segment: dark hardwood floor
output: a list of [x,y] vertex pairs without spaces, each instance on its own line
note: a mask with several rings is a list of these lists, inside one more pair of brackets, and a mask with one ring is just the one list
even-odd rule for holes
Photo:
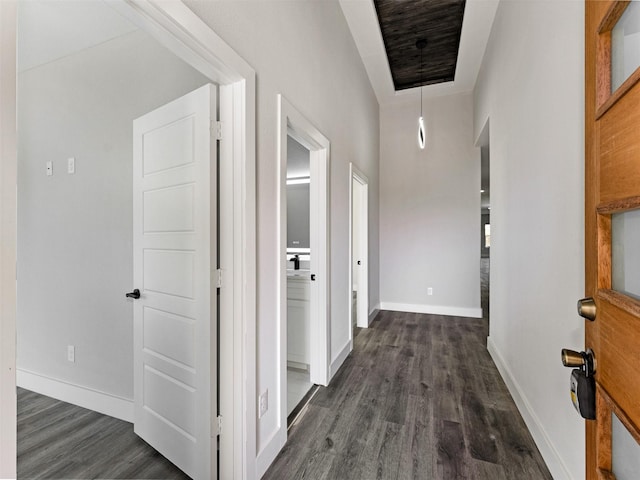
[[[322,387],[307,407],[304,417],[290,430],[287,444],[263,478],[281,479],[428,479],[525,480],[552,479],[507,389],[486,349],[487,320],[383,311],[379,314],[369,329],[360,329],[354,341],[354,349],[327,389]],[[488,293],[483,290],[483,302],[488,306]],[[487,260],[482,276],[489,278]]]
[[[289,441],[264,477],[268,479],[324,479],[331,480],[416,479],[535,480],[552,478],[485,347],[489,320],[381,311],[369,329],[358,329],[353,351],[328,388],[321,388],[307,407],[305,415],[290,431]],[[189,479],[184,474],[133,433],[131,424],[19,388],[18,395],[18,479]],[[482,306],[486,313],[488,307],[488,261],[483,259]]]
[[132,424],[26,390],[18,388],[18,479],[185,479],[189,478],[134,433]]

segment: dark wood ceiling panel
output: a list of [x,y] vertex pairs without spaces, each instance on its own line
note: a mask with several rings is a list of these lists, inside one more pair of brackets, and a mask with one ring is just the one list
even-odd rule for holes
[[[374,0],[376,10],[394,83],[395,89],[399,90],[450,81],[454,81],[465,5],[465,0]],[[418,39],[426,39],[427,44],[423,51],[423,69],[421,73],[420,50],[415,46]]]

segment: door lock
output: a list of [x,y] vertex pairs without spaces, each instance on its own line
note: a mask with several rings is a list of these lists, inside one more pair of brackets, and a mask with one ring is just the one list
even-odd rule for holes
[[578,352],[563,348],[561,353],[563,366],[573,368],[570,378],[570,393],[572,402],[575,408],[583,418],[592,420],[596,418],[595,405],[596,401],[595,394],[595,381],[594,377],[595,369],[595,358],[592,350]]
[[596,305],[595,301],[591,296],[586,298],[580,299],[577,303],[577,310],[579,315],[584,318],[591,321],[595,321],[596,317]]

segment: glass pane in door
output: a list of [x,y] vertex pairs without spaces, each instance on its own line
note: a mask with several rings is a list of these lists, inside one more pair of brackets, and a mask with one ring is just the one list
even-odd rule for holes
[[640,2],[631,2],[613,29],[611,35],[611,91],[614,92],[640,65]]
[[612,289],[640,300],[640,209],[612,215]]
[[612,470],[617,480],[637,480],[640,469],[640,447],[631,434],[624,425],[614,413],[612,413]]

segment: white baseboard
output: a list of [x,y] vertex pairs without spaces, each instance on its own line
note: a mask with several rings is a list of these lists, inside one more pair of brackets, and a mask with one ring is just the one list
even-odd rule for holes
[[309,371],[310,365],[307,363],[303,363],[295,361],[289,360],[287,360],[287,368],[291,368],[300,370],[304,370]]
[[134,410],[134,402],[131,400],[60,380],[48,377],[32,372],[17,368],[16,374],[17,386],[47,396],[110,416],[129,422],[133,422]]
[[331,363],[330,368],[329,376],[331,380],[340,367],[342,365],[352,349],[352,342],[350,339],[345,345]]
[[387,302],[380,302],[380,310],[430,314],[477,318],[482,318],[482,308],[476,308],[444,306],[413,304],[406,304]]
[[573,480],[573,478],[558,452],[552,443],[545,430],[520,387],[517,381],[510,371],[492,339],[488,336],[487,343],[487,348],[518,408],[553,478],[557,480]]
[[369,327],[379,312],[381,308],[380,304],[378,304],[370,311],[368,321],[368,322]]
[[257,478],[261,478],[275,459],[286,443],[287,435],[286,418],[285,421],[285,425],[276,430],[267,442],[265,447],[257,454],[256,461]]

